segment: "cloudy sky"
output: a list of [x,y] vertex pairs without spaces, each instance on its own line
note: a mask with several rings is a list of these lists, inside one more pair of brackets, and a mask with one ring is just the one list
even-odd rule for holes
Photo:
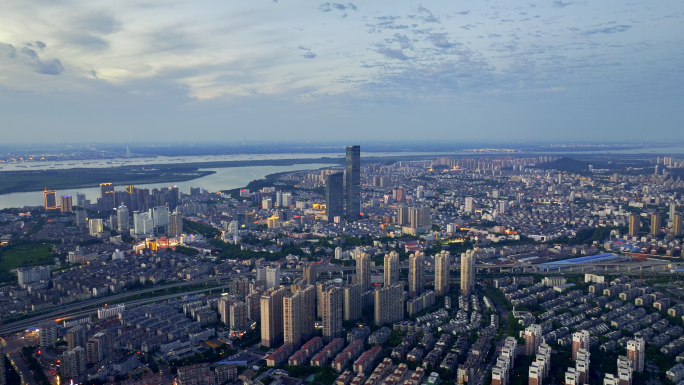
[[380,0],[333,3],[304,0],[262,0],[184,1],[0,0],[0,128],[4,142],[165,141],[314,140],[414,139],[419,140],[575,140],[684,139],[684,3],[680,0],[583,1],[561,0],[498,1],[433,0],[429,2]]

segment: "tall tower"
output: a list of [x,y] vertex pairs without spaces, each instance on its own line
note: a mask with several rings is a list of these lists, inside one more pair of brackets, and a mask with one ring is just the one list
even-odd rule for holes
[[577,353],[581,347],[583,349],[589,350],[590,334],[587,330],[584,330],[573,333],[572,338],[572,359],[577,361]]
[[327,175],[325,183],[326,185],[325,195],[326,201],[326,214],[328,218],[328,222],[333,222],[335,217],[340,217],[340,219],[344,219],[344,173],[341,172]]
[[294,293],[290,292],[285,294],[283,301],[284,343],[292,345],[294,349],[295,349],[301,346],[302,338],[301,332],[302,326],[302,319],[301,315],[302,311],[302,306],[301,295],[298,293]]
[[450,253],[447,251],[441,251],[439,254],[435,255],[435,295],[444,295],[449,292],[450,288],[449,286],[450,258]]
[[473,292],[474,288],[474,253],[471,249],[461,255],[461,283],[460,281],[461,289],[461,295],[465,296],[469,296]]
[[392,251],[384,256],[384,285],[385,287],[393,285],[398,283],[399,273],[399,255],[396,251]]
[[301,297],[301,312],[300,316],[302,320],[301,323],[301,335],[302,341],[307,341],[315,336],[316,307],[316,287],[312,285],[305,285],[297,292]]
[[639,236],[640,228],[640,219],[638,214],[633,213],[629,215],[629,235],[633,237],[635,237]]
[[323,300],[322,310],[323,328],[323,337],[326,341],[330,341],[341,336],[343,331],[343,291],[335,286],[333,286],[326,289],[322,294]]
[[409,225],[410,222],[409,217],[409,208],[406,204],[402,204],[397,206],[397,224],[401,226],[405,226]]
[[52,190],[49,190],[45,189],[44,192],[44,208],[47,210],[58,209],[59,207],[57,201],[57,196],[56,191]]
[[178,212],[175,212],[169,215],[169,228],[167,233],[169,237],[173,237],[180,236],[183,232],[183,221],[182,214]]
[[424,290],[425,283],[424,274],[424,254],[420,252],[416,252],[409,256],[409,296],[414,297],[419,296]]
[[402,320],[404,315],[404,292],[402,284],[397,284],[379,289],[375,291],[374,318],[375,325],[382,325],[388,323],[394,323]]
[[346,147],[346,219],[349,222],[359,219],[360,215],[361,202],[360,187],[360,145]]
[[537,349],[542,342],[542,329],[540,325],[536,324],[532,324],[526,328],[524,332],[525,344],[525,355],[532,355],[536,354]]
[[370,255],[362,252],[356,256],[356,283],[360,284],[363,291],[369,290],[372,288],[371,283],[371,259]]
[[627,346],[627,358],[631,363],[633,370],[641,373],[644,369],[645,351],[645,341],[641,338],[636,338],[636,339],[628,341]]
[[309,262],[304,269],[303,273],[303,277],[306,284],[311,285],[315,285],[316,283],[317,270],[316,263],[312,262]]
[[61,212],[72,212],[72,208],[73,204],[72,197],[71,195],[65,195],[61,197]]
[[661,221],[661,216],[659,213],[655,213],[651,215],[651,229],[650,233],[652,236],[656,236],[660,233]]
[[261,345],[268,347],[272,347],[283,341],[283,298],[286,290],[281,285],[270,289],[263,293],[261,297],[261,303],[260,307],[261,315]]
[[128,208],[124,205],[122,205],[117,208],[117,218],[118,230],[121,232],[126,232],[130,229],[129,220],[129,212]]
[[682,219],[682,214],[680,213],[675,213],[673,216],[673,220],[672,231],[675,235],[676,236],[681,236],[682,234],[682,224],[683,226]]
[[344,291],[344,321],[354,321],[362,317],[362,296],[361,285],[357,283],[357,284],[346,285],[343,289]]

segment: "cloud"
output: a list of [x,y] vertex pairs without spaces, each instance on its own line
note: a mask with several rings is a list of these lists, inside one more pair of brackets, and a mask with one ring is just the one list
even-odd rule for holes
[[467,10],[469,11],[463,11],[457,12],[454,14],[462,15],[466,15],[470,14],[471,11]]
[[15,58],[17,57],[17,53],[16,49],[12,44],[8,44],[0,43],[0,53],[4,53],[7,57],[11,58]]
[[35,41],[35,44],[37,48],[41,49],[41,52],[45,47],[46,49],[46,44],[40,41]]
[[298,48],[301,50],[305,50],[309,51],[310,49],[311,48],[307,48],[305,47],[300,45]]
[[553,3],[553,7],[560,8],[561,8],[565,7],[574,3],[575,2],[564,2],[561,0],[554,0]]
[[435,17],[431,11],[424,7],[420,4],[417,10],[420,13],[424,13],[428,14],[426,16],[422,16],[420,17],[423,21],[427,23],[430,22],[439,23],[439,19]]
[[582,35],[587,35],[600,34],[598,33],[605,34],[609,34],[627,31],[627,30],[633,26],[629,25],[616,25],[618,26],[613,26],[604,28],[589,30],[582,32]]
[[400,35],[399,33],[395,33],[393,41],[398,42],[399,42],[402,50],[406,49],[411,47],[411,42],[409,38],[405,35]]
[[349,9],[356,11],[358,10],[358,7],[352,3],[343,4],[339,3],[323,3],[319,6],[319,10],[320,10],[324,12],[329,12],[335,9],[342,11]]
[[20,52],[25,55],[30,59],[32,65],[37,73],[43,74],[54,75],[59,75],[65,70],[60,60],[58,59],[41,60],[37,52],[27,47],[23,47]]
[[396,59],[404,61],[409,59],[410,58],[406,56],[401,49],[396,50],[387,48],[381,48],[376,51],[376,52],[381,54],[384,55],[389,58]]
[[59,75],[65,70],[59,59],[50,59],[52,60],[43,61],[39,60],[35,63],[36,71],[37,73],[51,75]]
[[317,56],[318,55],[310,51],[306,53],[302,56],[305,58],[312,59],[312,58],[316,58]]
[[452,46],[452,44],[446,39],[445,34],[441,33],[434,33],[430,35],[430,39],[436,47],[441,48],[448,48]]

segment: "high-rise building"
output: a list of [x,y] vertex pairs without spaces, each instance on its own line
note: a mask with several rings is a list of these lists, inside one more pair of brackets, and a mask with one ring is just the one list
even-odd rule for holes
[[676,236],[680,236],[683,234],[683,230],[682,226],[683,226],[682,214],[680,213],[675,213],[673,217],[672,231],[675,235]]
[[524,333],[525,345],[525,355],[532,355],[536,354],[538,348],[542,342],[542,329],[540,325],[536,324],[532,324],[526,328]]
[[474,289],[474,259],[475,259],[473,250],[469,250],[461,254],[461,278],[460,283],[462,296],[470,296]]
[[406,196],[405,191],[403,187],[399,187],[395,190],[396,194],[396,201],[400,203],[405,203],[406,201]]
[[358,284],[353,284],[344,286],[343,291],[344,289],[344,321],[354,321],[362,317],[362,294],[361,285],[357,283]]
[[326,187],[325,193],[326,203],[326,213],[328,222],[334,222],[336,216],[344,220],[344,173],[341,172],[327,175],[325,183]]
[[77,347],[85,348],[87,341],[87,333],[86,328],[82,325],[77,325],[67,330],[67,345],[69,350],[73,350]]
[[588,383],[589,371],[589,360],[577,360],[575,369],[578,375],[578,384],[582,385],[586,383]]
[[362,252],[357,254],[356,259],[356,283],[360,283],[363,291],[372,289],[371,280],[371,257],[367,254]]
[[392,251],[384,256],[384,286],[386,287],[391,286],[399,282],[399,255],[396,251]]
[[100,198],[103,199],[105,198],[105,194],[108,192],[114,192],[114,187],[112,183],[101,183],[100,186]]
[[167,232],[170,221],[170,212],[168,206],[156,206],[149,210],[152,218],[155,230],[155,234],[163,234]]
[[640,218],[638,214],[633,213],[629,215],[629,230],[628,234],[633,237],[635,237],[639,236],[640,230]]
[[73,349],[69,349],[59,356],[60,364],[60,383],[66,384],[70,383],[70,380],[74,379],[85,373],[87,367],[86,360],[86,350],[82,347],[78,346]]
[[144,235],[154,235],[154,222],[149,213],[150,212],[133,212],[134,230],[135,234]]
[[88,220],[89,228],[89,234],[92,236],[98,235],[98,234],[102,233],[104,228],[102,219],[96,218],[92,218]]
[[286,292],[285,287],[279,286],[266,290],[261,296],[260,312],[261,314],[261,345],[268,347],[272,347],[279,344],[283,341],[283,298]]
[[279,286],[281,279],[281,272],[280,265],[281,264],[277,263],[273,266],[265,267],[265,287],[268,289]]
[[450,289],[449,284],[450,262],[450,252],[442,250],[439,254],[435,255],[435,295],[444,295],[448,293]]
[[642,373],[644,369],[645,351],[645,343],[644,339],[640,338],[636,338],[636,339],[628,341],[627,346],[627,357],[631,364],[634,371]]
[[406,226],[410,224],[409,209],[410,208],[406,205],[402,204],[397,206],[397,224],[400,226]]
[[46,322],[46,323],[39,325],[39,338],[40,346],[46,348],[50,346],[54,346],[57,341],[58,335],[58,330],[57,325],[53,322]]
[[668,215],[669,220],[674,220],[674,217],[676,213],[676,204],[674,203],[670,203],[669,206],[669,217]]
[[[540,367],[536,365],[532,365],[529,367],[528,378],[528,385],[542,385],[543,373]],[[535,363],[534,361],[533,364]]]
[[409,256],[409,296],[413,298],[419,296],[424,290],[425,285],[424,270],[424,253],[420,252],[415,252]]
[[380,325],[397,322],[403,320],[404,312],[404,292],[403,285],[399,284],[386,287],[374,291],[375,296],[374,321],[376,325]]
[[223,301],[218,304],[225,302],[223,305],[223,312],[220,311],[222,320],[230,329],[232,331],[240,331],[244,329],[248,326],[248,311],[246,303],[239,301]]
[[61,212],[72,212],[73,208],[71,195],[63,195],[65,196],[61,196]]
[[474,208],[473,205],[473,198],[471,197],[466,197],[465,200],[465,206],[464,211],[468,213],[472,213]]
[[169,215],[169,225],[167,235],[170,237],[177,237],[183,234],[183,218],[182,214],[178,212],[175,212]]
[[122,205],[117,208],[117,218],[118,230],[121,232],[128,232],[130,228],[129,211],[125,205]]
[[75,211],[76,223],[77,226],[85,226],[87,225],[86,216],[86,211],[81,209]]
[[409,226],[414,229],[429,229],[432,223],[431,220],[431,210],[429,206],[423,206],[419,207],[411,207],[409,210]]
[[316,287],[312,285],[305,285],[297,292],[301,295],[302,309],[301,315],[302,319],[301,333],[303,341],[307,341],[314,337],[315,333],[316,311],[316,302],[317,298]]
[[283,317],[284,329],[284,343],[289,344],[296,348],[300,347],[302,342],[301,334],[302,320],[301,314],[302,310],[302,302],[299,293],[291,293],[286,293],[283,299],[283,309],[284,313]]
[[575,368],[568,368],[568,369],[565,374],[565,380],[564,385],[583,385],[583,384],[579,382],[579,376]]
[[360,179],[360,145],[346,147],[346,183],[345,187],[346,193],[346,220],[350,222],[357,220],[360,216],[361,202]]
[[86,196],[85,194],[78,193],[76,194],[77,200],[77,206],[82,207],[80,208],[85,208],[85,204]]
[[315,286],[317,277],[317,267],[316,263],[312,262],[309,262],[304,269],[303,273],[303,277],[306,284]]
[[650,233],[652,236],[656,236],[660,234],[661,220],[661,216],[659,213],[655,213],[651,215],[651,229]]
[[58,205],[57,199],[57,195],[56,191],[52,190],[49,190],[45,189],[44,192],[44,206],[45,210],[53,210],[61,208]]
[[343,331],[343,301],[344,297],[343,290],[334,286],[332,286],[325,289],[322,294],[322,309],[323,331],[323,336],[326,341],[330,341],[341,336]]
[[577,353],[580,348],[584,349],[589,350],[590,338],[591,337],[589,331],[584,330],[573,333],[572,338],[572,360],[577,360]]
[[108,331],[103,331],[97,333],[90,338],[88,340],[86,344],[86,360],[88,363],[95,364],[100,362],[112,352],[112,345],[111,336]]

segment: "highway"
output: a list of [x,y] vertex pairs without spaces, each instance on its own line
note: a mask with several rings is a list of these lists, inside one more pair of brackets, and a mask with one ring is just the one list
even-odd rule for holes
[[[142,294],[170,289],[179,287],[215,283],[219,284],[237,277],[247,276],[252,273],[240,273],[197,280],[181,282],[142,290],[128,292],[97,298],[59,307],[59,309],[27,318],[22,320],[8,323],[0,326],[0,334],[24,330],[28,327],[35,326],[42,321],[57,319],[63,316],[71,318],[92,313],[97,307],[101,307],[104,304],[120,300],[125,298]],[[215,287],[182,293],[178,293],[128,302],[127,305],[146,303],[173,298],[184,295],[228,288],[229,284]]]

